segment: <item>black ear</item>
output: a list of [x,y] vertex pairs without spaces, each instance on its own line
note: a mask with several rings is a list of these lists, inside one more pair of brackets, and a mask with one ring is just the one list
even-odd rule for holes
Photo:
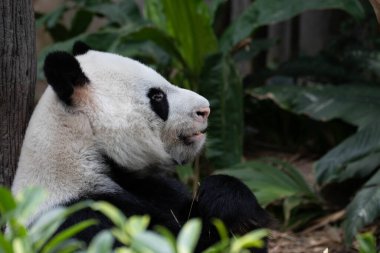
[[64,52],[53,52],[48,55],[45,60],[44,67],[44,71],[46,78],[48,82],[52,87],[60,99],[70,106],[72,103],[72,97],[74,90],[76,86],[82,86],[90,82],[83,72],[78,62],[75,57],[68,53]]
[[91,50],[90,46],[89,46],[83,42],[81,41],[76,41],[74,45],[72,51],[74,56],[81,55],[86,53],[90,50]]

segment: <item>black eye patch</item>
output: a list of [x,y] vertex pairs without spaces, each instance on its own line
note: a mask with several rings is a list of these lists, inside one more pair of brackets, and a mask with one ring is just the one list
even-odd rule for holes
[[161,118],[165,121],[168,119],[169,107],[167,96],[161,89],[157,88],[151,88],[148,93],[147,95],[150,100],[150,104],[153,111]]

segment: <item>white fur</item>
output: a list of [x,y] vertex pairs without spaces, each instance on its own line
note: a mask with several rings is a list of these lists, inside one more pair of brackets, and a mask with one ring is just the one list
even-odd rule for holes
[[[46,90],[34,112],[27,130],[12,190],[16,193],[29,186],[39,186],[47,189],[49,197],[39,209],[39,213],[89,192],[93,193],[114,192],[119,190],[118,186],[104,175],[106,169],[98,157],[102,151],[121,165],[137,171],[152,165],[172,170],[176,162],[191,161],[204,145],[204,139],[193,145],[186,145],[177,137],[181,134],[190,135],[207,127],[207,121],[201,122],[194,119],[194,112],[200,108],[208,107],[209,103],[205,98],[193,92],[172,85],[152,69],[134,60],[116,55],[92,50],[83,55],[76,57],[84,73],[90,81],[88,85],[75,89],[75,105],[71,107],[64,106],[50,87]],[[167,95],[169,106],[169,117],[165,122],[152,111],[147,95],[149,88],[161,88]]]

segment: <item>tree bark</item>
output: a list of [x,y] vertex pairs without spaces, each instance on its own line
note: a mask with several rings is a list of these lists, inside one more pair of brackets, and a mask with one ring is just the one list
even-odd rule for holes
[[36,61],[35,38],[35,30],[34,15],[31,0],[1,0],[0,3],[0,185],[10,186],[14,176],[23,139],[26,127],[32,111],[34,102],[34,91],[36,79]]

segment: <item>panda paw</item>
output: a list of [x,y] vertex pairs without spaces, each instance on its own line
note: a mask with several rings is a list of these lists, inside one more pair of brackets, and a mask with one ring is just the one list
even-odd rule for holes
[[270,227],[271,219],[267,212],[259,205],[256,198],[246,185],[239,180],[233,177],[225,175],[214,175],[206,178],[201,184],[198,194],[198,206],[200,215],[208,224],[212,218],[217,218],[223,221],[229,230],[231,232],[235,234],[243,234],[257,228]]

